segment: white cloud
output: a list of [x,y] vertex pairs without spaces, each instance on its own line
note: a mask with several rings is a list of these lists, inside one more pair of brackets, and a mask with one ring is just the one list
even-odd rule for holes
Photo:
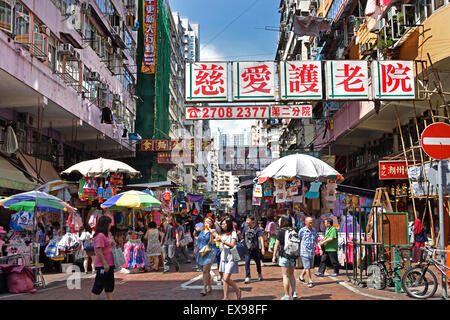
[[210,123],[211,133],[218,132],[219,127],[221,129],[223,133],[231,134],[235,134],[244,133],[244,128],[248,134],[252,125],[256,125],[256,120],[211,120]]
[[202,45],[200,45],[200,60],[203,61],[211,61],[218,60],[222,59],[220,57],[224,56],[224,54],[220,53],[217,48],[213,45],[210,44],[206,46]]

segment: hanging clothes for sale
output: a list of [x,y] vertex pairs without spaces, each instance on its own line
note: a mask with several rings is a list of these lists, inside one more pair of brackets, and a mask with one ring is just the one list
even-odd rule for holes
[[278,180],[274,179],[274,195],[281,193],[285,194],[286,192],[286,181],[284,180]]
[[[322,183],[320,182],[311,182],[310,185],[310,189],[306,192],[305,197],[309,199],[315,199],[319,197],[319,190]],[[320,207],[320,204],[319,205]]]
[[273,193],[272,187],[270,183],[267,182],[263,184],[263,193],[264,197],[272,197]]
[[130,270],[135,269],[143,269],[147,265],[147,261],[145,251],[145,245],[141,242],[135,242],[135,240],[129,240],[124,246],[124,250],[125,264],[120,267],[122,267]]

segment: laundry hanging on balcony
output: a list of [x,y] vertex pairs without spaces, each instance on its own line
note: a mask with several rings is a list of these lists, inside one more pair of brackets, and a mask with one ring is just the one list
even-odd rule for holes
[[19,148],[19,147],[16,135],[13,128],[13,124],[12,123],[8,123],[5,129],[5,152],[12,154],[16,152]]
[[331,27],[329,23],[325,18],[313,16],[294,16],[294,34],[297,36],[319,36],[321,32],[327,32],[331,31]]

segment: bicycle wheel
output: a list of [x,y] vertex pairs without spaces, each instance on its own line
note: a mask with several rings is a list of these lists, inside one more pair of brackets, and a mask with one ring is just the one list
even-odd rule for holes
[[437,279],[433,272],[428,269],[424,273],[422,267],[417,267],[409,269],[402,278],[402,285],[403,289],[409,296],[420,299],[425,299],[433,296],[438,288],[438,284]]

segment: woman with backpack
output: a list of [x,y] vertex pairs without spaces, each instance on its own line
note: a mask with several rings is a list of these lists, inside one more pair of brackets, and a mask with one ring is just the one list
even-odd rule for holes
[[294,274],[296,264],[300,249],[298,236],[296,232],[293,228],[291,217],[287,214],[285,214],[280,217],[280,228],[277,234],[272,261],[274,264],[278,255],[278,265],[281,267],[283,280],[284,295],[280,300],[288,300],[298,298],[296,291],[296,280]]

